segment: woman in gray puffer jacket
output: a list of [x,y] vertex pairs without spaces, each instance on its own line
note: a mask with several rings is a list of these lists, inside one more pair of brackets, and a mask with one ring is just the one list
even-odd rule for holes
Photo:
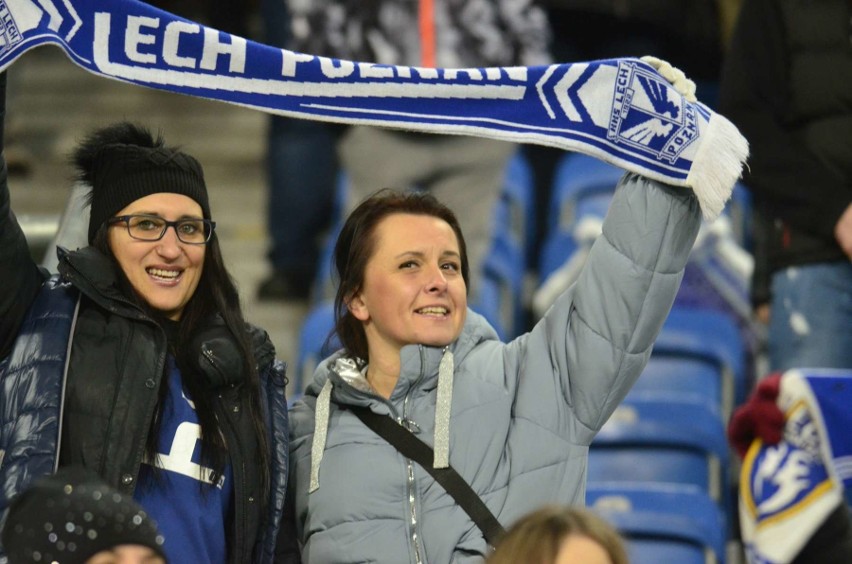
[[307,392],[291,411],[291,472],[298,543],[305,562],[355,562],[422,563],[479,562],[489,549],[481,531],[425,469],[408,459],[359,421],[348,406],[362,406],[398,421],[435,449],[435,467],[450,464],[469,484],[504,526],[544,503],[583,504],[588,450],[593,438],[639,376],[671,306],[701,221],[698,202],[691,190],[670,187],[634,174],[626,174],[617,189],[602,230],[577,283],[562,295],[531,332],[504,344],[482,317],[466,308],[468,273],[464,240],[453,212],[429,196],[380,193],[361,204],[345,222],[334,255],[341,282],[336,299],[340,314],[336,329],[344,348],[320,365]]

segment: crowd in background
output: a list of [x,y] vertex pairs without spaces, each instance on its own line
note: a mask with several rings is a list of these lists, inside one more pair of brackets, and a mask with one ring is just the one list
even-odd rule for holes
[[[396,0],[355,2],[329,1],[185,2],[174,0],[150,2],[164,9],[264,43],[325,56],[403,65],[455,67],[529,65],[648,55],[666,59],[698,83],[698,98],[731,119],[750,141],[751,155],[743,180],[752,200],[748,253],[754,260],[751,295],[755,321],[768,327],[768,368],[774,372],[804,366],[852,368],[852,147],[848,133],[852,127],[852,27],[846,0],[822,0],[815,5],[761,0],[544,0],[540,2],[448,2],[446,11],[433,14],[439,32],[425,49],[415,4]],[[517,150],[533,167],[536,217],[533,249],[543,242],[554,174],[562,153],[553,149],[462,137],[443,137],[328,124],[270,116],[266,146],[268,275],[254,291],[261,302],[314,301],[328,237],[336,238],[334,216],[347,217],[372,190],[387,186],[432,193],[459,217],[474,282],[490,240],[490,212],[498,198],[503,169]],[[627,562],[619,534],[593,513],[551,506],[516,521],[489,562],[518,562],[523,554],[533,562]],[[739,415],[738,442],[781,440],[779,414],[756,405],[757,390]],[[27,174],[37,164],[16,136],[27,120],[13,115],[6,119],[6,159],[11,177]],[[806,552],[798,558],[843,562],[850,549],[848,513],[835,514],[836,529],[807,551],[836,547],[835,553]],[[198,348],[217,339],[215,322],[198,336],[172,325],[160,348],[171,350],[186,342]],[[237,363],[265,354],[263,338],[239,330]],[[314,457],[316,410],[330,410],[318,397],[309,414],[297,412],[297,424],[312,427],[304,450]],[[138,544],[163,559],[162,544],[143,522],[144,533],[122,544]],[[262,394],[256,390],[229,400],[256,411]],[[301,524],[284,523],[304,534],[307,501],[298,499]],[[364,370],[363,386],[378,392],[365,367],[356,364],[337,371]],[[200,204],[203,219],[211,219],[204,193],[186,192]],[[161,236],[181,238],[176,222],[165,222]],[[311,481],[314,465],[309,455],[298,476]],[[239,369],[258,388],[258,367]],[[195,362],[177,354],[173,374]],[[151,192],[134,192],[113,213]],[[212,454],[217,480],[228,466]],[[274,478],[255,471],[253,487]],[[85,392],[78,390],[76,409],[84,412]],[[261,438],[264,422],[254,421],[252,433]],[[207,404],[203,428],[217,408]],[[225,323],[242,323],[238,308]],[[532,253],[528,266],[535,271],[538,253]],[[85,459],[83,432],[77,457]],[[262,540],[263,531],[253,530],[248,535]],[[580,537],[591,546],[567,542]],[[151,451],[152,438],[141,438]],[[81,484],[93,478],[76,476]],[[101,412],[85,417],[107,417]]]

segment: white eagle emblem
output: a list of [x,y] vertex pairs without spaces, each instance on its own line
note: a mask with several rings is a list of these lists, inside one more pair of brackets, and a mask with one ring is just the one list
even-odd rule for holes
[[658,75],[629,61],[619,61],[612,107],[607,134],[608,139],[650,153],[660,160],[665,159],[673,164],[680,154],[697,136],[695,109],[662,78]]

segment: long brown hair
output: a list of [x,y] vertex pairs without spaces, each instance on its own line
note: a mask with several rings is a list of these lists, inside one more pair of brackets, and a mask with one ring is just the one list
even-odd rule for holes
[[[250,408],[261,457],[262,484],[266,487],[269,481],[267,440],[260,399],[260,379],[235,283],[225,266],[215,230],[206,246],[201,277],[198,286],[183,310],[178,326],[176,342],[170,344],[183,381],[194,402],[201,429],[201,457],[204,465],[213,469],[211,480],[215,483],[223,473],[228,459],[227,450],[214,409],[214,399],[204,378],[194,366],[194,356],[199,353],[189,346],[196,331],[218,314],[234,338],[241,353]],[[100,212],[117,213],[116,201],[104,198],[113,186],[98,176],[103,173],[102,151],[119,146],[141,151],[150,150],[151,170],[158,170],[169,162],[169,168],[190,169],[195,183],[192,191],[183,193],[197,202],[205,216],[209,218],[209,205],[200,162],[177,147],[166,145],[161,131],[156,136],[144,126],[128,122],[119,122],[91,132],[72,152],[70,159],[76,170],[77,178],[90,186],[89,204],[94,207],[97,191],[102,202]],[[152,319],[165,327],[162,314],[153,309],[136,293],[119,265],[109,244],[106,216],[100,225],[89,225],[90,243],[114,263],[119,289]],[[151,458],[155,455],[159,437],[159,414],[167,386],[163,385],[160,390],[160,398],[145,449]],[[160,186],[154,181],[139,184],[136,176],[138,193],[168,192],[174,185]],[[110,162],[114,176],[127,173],[122,168],[127,162],[124,152],[119,151],[115,162]]]
[[[240,350],[247,379],[252,421],[258,443],[262,484],[265,492],[269,483],[269,467],[268,440],[262,414],[260,395],[260,379],[235,283],[226,267],[215,231],[205,248],[202,274],[197,288],[185,307],[178,323],[177,342],[172,345],[176,363],[181,372],[182,382],[193,400],[201,429],[201,459],[203,464],[212,469],[211,481],[215,484],[223,473],[228,459],[227,450],[213,406],[214,398],[202,374],[198,373],[190,356],[198,354],[189,345],[195,332],[215,315],[220,315]],[[107,256],[114,265],[119,287],[127,297],[155,321],[162,323],[163,316],[136,294],[117,261],[109,244],[108,232],[109,226],[105,223],[98,229],[91,245]],[[167,385],[161,385],[159,402],[146,445],[146,453],[152,461],[156,455],[159,436],[159,414]]]
[[546,506],[523,517],[512,526],[498,543],[495,551],[487,561],[487,564],[553,564],[563,543],[568,537],[576,535],[586,537],[596,542],[607,552],[612,564],[629,564],[628,556],[623,542],[617,531],[603,519],[587,509],[575,507]]
[[335,325],[334,332],[349,355],[365,361],[369,361],[366,335],[362,323],[351,314],[346,306],[347,302],[362,289],[366,266],[374,251],[376,228],[383,219],[392,214],[411,214],[431,216],[445,221],[453,230],[457,238],[461,260],[461,272],[465,283],[469,288],[469,266],[465,241],[458,221],[452,210],[427,192],[403,192],[390,189],[383,189],[364,200],[351,212],[343,226],[337,239],[334,255],[338,284],[335,299]]

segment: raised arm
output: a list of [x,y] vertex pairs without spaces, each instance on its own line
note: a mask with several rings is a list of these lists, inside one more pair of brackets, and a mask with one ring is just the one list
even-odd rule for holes
[[653,345],[674,301],[688,257],[699,228],[701,215],[697,199],[689,189],[671,187],[634,174],[626,174],[619,184],[603,225],[603,233],[595,242],[577,283],[559,297],[554,305],[528,336],[515,346],[526,346],[523,364],[519,367],[519,385],[515,412],[579,444],[588,444],[627,393],[645,366]]
[[31,257],[27,242],[14,214],[11,209],[10,196],[8,188],[8,176],[3,145],[6,108],[6,71],[0,74],[0,274],[0,331],[0,361],[7,356],[16,337],[24,317],[28,309],[45,278]]

